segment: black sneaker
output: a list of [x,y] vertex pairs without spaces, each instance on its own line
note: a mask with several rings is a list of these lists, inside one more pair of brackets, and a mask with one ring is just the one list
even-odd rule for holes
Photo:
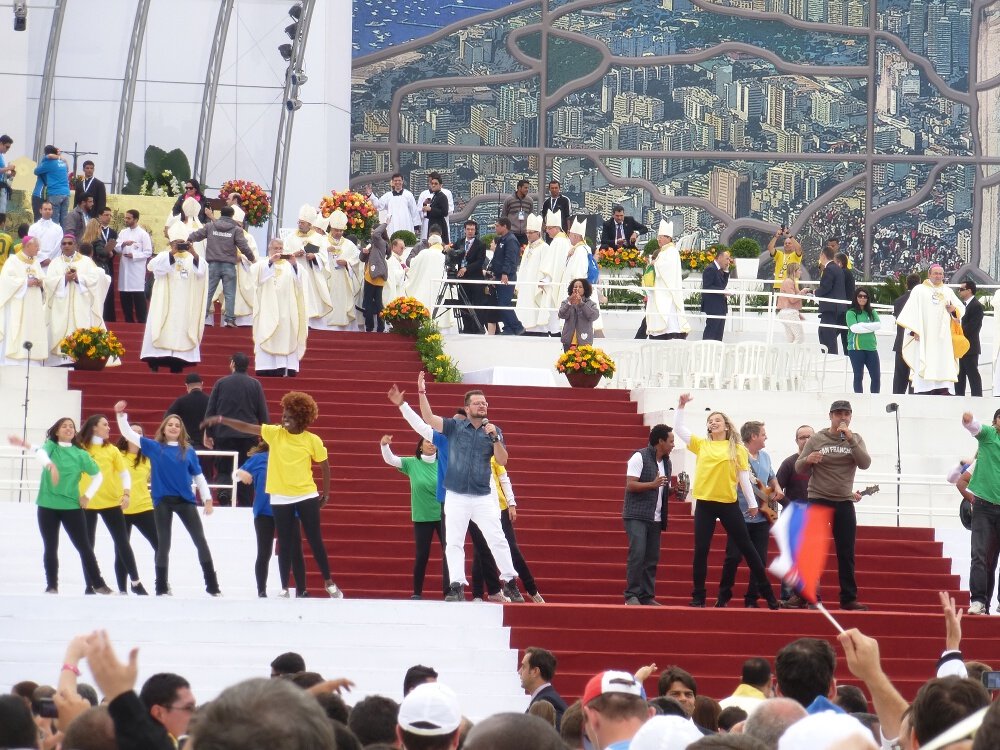
[[700,608],[705,608],[705,600],[701,599],[692,599],[688,605],[689,607]]
[[502,587],[502,593],[508,597],[512,603],[524,603],[524,599],[523,596],[518,589],[515,579],[512,579],[504,583]]
[[103,586],[93,587],[93,593],[104,595],[110,595],[114,592],[106,585],[101,585]]
[[451,602],[464,601],[464,585],[456,582],[451,584],[448,594],[445,597],[445,601]]
[[84,591],[84,595],[96,595],[96,592],[93,586],[87,586]]
[[131,590],[134,595],[144,596],[148,596],[148,593],[141,582],[138,582],[131,584]]

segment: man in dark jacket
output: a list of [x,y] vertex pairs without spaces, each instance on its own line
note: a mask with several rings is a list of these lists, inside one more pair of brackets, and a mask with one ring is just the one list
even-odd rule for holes
[[970,349],[959,361],[959,373],[955,391],[957,395],[961,396],[965,395],[967,379],[972,396],[982,396],[982,379],[979,370],[979,357],[981,353],[980,333],[984,316],[984,308],[975,295],[977,287],[975,281],[970,279],[963,282],[958,289],[958,296],[966,306],[961,322],[963,332],[970,344]]
[[820,282],[815,292],[818,303],[820,326],[818,333],[819,342],[827,347],[828,353],[835,354],[839,353],[838,346],[839,333],[838,324],[840,312],[846,308],[846,302],[836,302],[831,300],[847,300],[846,293],[844,271],[834,260],[836,251],[829,243],[821,252],[819,260],[822,271]]
[[555,712],[555,727],[559,731],[562,718],[568,707],[565,701],[555,689],[551,683],[555,673],[557,662],[555,655],[544,649],[536,647],[529,647],[524,650],[524,654],[518,670],[522,688],[531,696],[529,707],[534,704],[543,701],[551,704]]
[[[896,333],[893,348],[895,359],[893,381],[893,394],[899,394],[908,393],[910,368],[901,355],[904,331],[902,327],[896,326]],[[921,283],[920,274],[912,273],[906,277],[906,292],[899,296],[893,303],[893,316],[897,319],[909,298],[911,290]]]
[[[204,420],[210,396],[204,392],[202,378],[197,372],[191,372],[186,375],[185,379],[186,393],[175,400],[165,412],[164,417],[175,415],[180,417],[187,433],[190,444],[197,450],[203,450],[205,446],[203,440],[203,431],[200,427],[200,423]],[[215,462],[212,456],[201,456],[200,461],[203,472],[209,482],[215,475],[214,467]]]
[[632,217],[625,215],[624,206],[617,205],[612,208],[612,218],[603,223],[600,245],[600,249],[620,247],[634,247],[640,235],[645,234],[649,231],[647,227],[641,224]]
[[[453,249],[462,250],[463,256],[457,277],[466,281],[483,281],[486,261],[486,249],[478,236],[478,223],[471,219],[466,221],[464,226],[465,234],[464,238],[452,244]],[[486,318],[482,311],[474,309],[463,313],[466,319],[462,329],[462,333],[477,333],[483,330],[481,323]],[[485,304],[484,284],[468,284],[463,287],[471,305],[476,308]]]
[[248,243],[243,229],[233,220],[234,212],[233,206],[226,206],[220,210],[220,218],[208,223],[188,236],[188,242],[206,241],[205,258],[209,264],[208,279],[208,305],[206,316],[211,315],[213,304],[212,300],[221,280],[223,288],[224,300],[224,327],[236,327],[235,316],[236,266],[238,262],[237,249],[252,262],[256,259]]
[[[269,419],[265,396],[260,382],[247,374],[249,359],[244,352],[233,353],[230,363],[231,374],[222,378],[216,382],[211,392],[205,414],[205,419],[218,415],[223,415],[242,421],[258,425],[267,423]],[[223,425],[213,425],[205,429],[204,445],[211,450],[238,451],[237,467],[247,460],[247,452],[257,444],[257,437],[245,434]],[[230,457],[218,457],[216,464],[218,484],[231,483],[233,464]],[[253,487],[241,483],[238,487],[238,505],[251,507],[253,500]],[[221,490],[218,495],[220,504],[231,500],[229,490]]]
[[504,308],[499,314],[500,320],[504,325],[502,335],[522,335],[525,329],[512,309],[513,297],[520,255],[520,245],[511,230],[510,222],[505,216],[496,220],[496,247],[494,257],[491,263],[491,270],[498,283],[496,290],[497,305]]
[[363,289],[363,307],[366,333],[375,330],[377,320],[377,332],[382,333],[385,329],[385,322],[379,315],[383,308],[382,291],[388,276],[387,258],[389,251],[389,242],[388,225],[382,222],[372,232],[370,244],[361,250],[360,257],[365,267]]
[[623,519],[629,542],[625,595],[625,605],[659,605],[655,598],[655,580],[660,551],[660,536],[667,526],[667,506],[671,469],[669,457],[674,445],[674,435],[671,427],[659,423],[651,429],[648,447],[634,453],[628,462],[623,511]]
[[724,290],[728,285],[731,256],[728,251],[723,251],[703,270],[703,278],[702,289],[708,292],[702,294],[700,310],[707,315],[703,335],[703,340],[713,340],[722,341],[728,310],[728,305],[725,294],[719,293],[711,293],[711,290]]

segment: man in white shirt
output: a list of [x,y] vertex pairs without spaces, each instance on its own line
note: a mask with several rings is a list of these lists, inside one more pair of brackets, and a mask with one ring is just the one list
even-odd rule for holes
[[419,235],[422,220],[416,201],[412,193],[403,187],[403,179],[401,174],[396,173],[392,175],[390,183],[391,189],[379,197],[375,196],[369,185],[366,191],[366,195],[376,208],[387,215],[383,219],[388,224],[387,231],[390,238],[396,232],[401,230],[412,231]]
[[138,225],[140,213],[134,209],[128,209],[125,214],[125,226],[119,234],[115,252],[120,254],[118,286],[123,315],[126,322],[146,323],[147,315],[147,302],[145,294],[146,266],[153,253],[151,238],[147,231]]
[[50,262],[59,255],[61,251],[60,246],[63,235],[63,230],[60,224],[53,220],[54,206],[48,201],[44,201],[41,205],[40,212],[40,219],[29,227],[28,236],[35,238],[39,244],[39,251],[37,257],[39,263],[42,268],[47,268]]

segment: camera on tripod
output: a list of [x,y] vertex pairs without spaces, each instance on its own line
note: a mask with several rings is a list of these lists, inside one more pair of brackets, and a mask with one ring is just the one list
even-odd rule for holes
[[448,279],[453,279],[458,277],[458,273],[462,266],[462,262],[465,256],[465,248],[461,245],[456,246],[452,245],[445,253],[446,274]]

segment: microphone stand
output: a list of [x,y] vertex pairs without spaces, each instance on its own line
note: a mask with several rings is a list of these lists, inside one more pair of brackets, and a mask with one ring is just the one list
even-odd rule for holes
[[896,471],[897,489],[896,494],[897,508],[897,528],[901,525],[900,519],[901,499],[901,458],[900,435],[899,404],[894,402],[886,404],[886,411],[895,414],[895,420],[897,451]]
[[[31,351],[34,344],[30,341],[24,341],[22,347],[27,351],[26,366],[25,391],[23,407],[22,441],[26,441],[26,434],[27,428],[29,399]],[[25,457],[23,452],[20,463],[20,470],[18,488],[18,502],[20,503],[23,490],[23,486],[25,469]]]

